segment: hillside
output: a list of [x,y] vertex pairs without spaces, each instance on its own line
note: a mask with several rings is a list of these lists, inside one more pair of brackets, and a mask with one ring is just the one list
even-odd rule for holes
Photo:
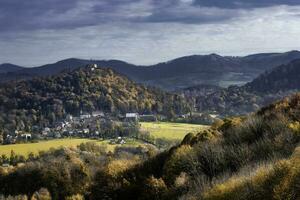
[[223,116],[230,116],[241,115],[256,111],[261,107],[280,99],[287,95],[300,90],[300,78],[299,74],[300,70],[300,60],[296,60],[285,65],[281,65],[261,75],[257,78],[243,86],[234,86],[224,89],[215,89],[203,92],[203,88],[194,89],[192,94],[189,89],[181,91],[181,93],[190,98],[194,99],[196,110],[203,112],[211,112],[215,111]]
[[[299,114],[296,118],[290,117],[290,113],[299,113],[300,93],[285,100],[274,104],[271,117],[263,110],[252,116],[227,119],[214,125],[210,130],[203,131],[195,135],[188,134],[180,145],[149,160],[144,163],[126,171],[120,175],[121,179],[108,179],[108,183],[114,180],[121,184],[121,188],[111,186],[104,194],[96,189],[104,186],[102,180],[92,188],[92,197],[101,198],[105,195],[111,195],[115,193],[109,191],[120,191],[118,195],[112,196],[115,200],[119,197],[141,199],[188,199],[213,200],[218,199],[222,200],[241,199],[285,199],[292,194],[295,200],[300,197],[299,188],[299,149],[297,145],[300,140],[299,133]],[[277,109],[278,105],[284,105],[286,112],[281,109]],[[125,178],[126,182],[122,184]]]
[[250,83],[246,84],[245,88],[250,91],[253,91],[259,93],[275,93],[283,91],[292,90],[299,90],[300,88],[300,59],[293,61],[288,64],[277,67],[273,70],[267,72],[261,75]]
[[139,85],[110,69],[98,68],[94,68],[89,66],[78,69],[67,71],[53,76],[42,78],[36,78],[32,80],[8,83],[1,85],[0,90],[0,124],[1,130],[10,131],[17,129],[23,129],[28,130],[33,125],[41,124],[45,125],[53,123],[69,114],[77,115],[81,112],[85,113],[89,113],[93,111],[102,111],[114,115],[123,114],[127,112],[152,113],[160,113],[168,116],[172,116],[176,113],[183,113],[187,112],[187,106],[183,99],[177,95],[169,94],[157,89],[149,88]]
[[251,81],[266,70],[269,70],[279,65],[286,64],[295,59],[300,59],[300,52],[296,51],[290,51],[292,52],[280,53],[256,54],[243,57],[220,56],[216,54],[204,55],[196,55],[181,57],[170,61],[148,66],[139,66],[116,60],[87,60],[71,58],[54,63],[32,68],[26,68],[21,70],[9,72],[10,73],[0,71],[0,81],[4,82],[17,79],[28,79],[39,76],[54,75],[65,70],[75,69],[89,64],[95,63],[102,66],[111,68],[118,72],[127,76],[132,80],[149,85],[164,88],[162,89],[173,90],[180,89],[200,84],[226,87],[230,85],[241,85]]
[[[201,131],[196,134],[189,133],[179,145],[174,147],[167,151],[158,153],[153,148],[145,147],[134,148],[126,147],[117,148],[114,152],[105,153],[105,148],[101,148],[94,143],[83,144],[75,148],[67,148],[42,152],[36,157],[29,158],[24,164],[8,168],[0,168],[0,190],[2,194],[15,196],[20,195],[26,195],[30,197],[38,191],[42,195],[51,196],[53,200],[68,199],[67,197],[90,199],[129,199],[146,200],[155,199],[159,200],[180,199],[221,200],[247,200],[260,199],[265,200],[288,199],[295,200],[300,198],[300,181],[299,148],[300,136],[300,93],[261,109],[258,113],[242,117],[228,118],[213,125],[210,129]],[[12,153],[9,160],[13,163],[24,162],[24,159]]]

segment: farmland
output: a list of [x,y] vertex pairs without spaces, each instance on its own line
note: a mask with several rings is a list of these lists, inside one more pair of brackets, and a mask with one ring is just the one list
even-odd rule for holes
[[[0,155],[5,155],[9,156],[12,150],[19,155],[27,156],[31,153],[36,154],[40,151],[46,151],[52,148],[71,147],[75,147],[82,143],[91,142],[95,142],[100,145],[105,145],[108,151],[113,151],[117,145],[110,145],[108,140],[102,141],[98,140],[86,139],[64,138],[66,139],[60,139],[45,141],[40,141],[36,143],[15,144],[9,145],[0,145]],[[177,123],[161,122],[141,122],[141,130],[149,132],[154,138],[165,138],[171,140],[181,140],[186,134],[190,132],[195,132],[206,128],[209,126],[190,124]],[[135,146],[142,145],[142,143],[136,140],[130,139],[126,139],[127,146]]]
[[[105,145],[107,149],[107,151],[113,151],[114,149],[117,145],[110,145],[108,140],[102,141],[95,140],[89,139],[72,139],[69,138],[65,139],[61,139],[45,141],[41,141],[37,143],[14,144],[12,145],[0,145],[0,155],[5,155],[9,156],[10,155],[12,150],[18,155],[28,156],[31,153],[36,154],[40,151],[47,151],[52,148],[56,148],[55,149],[63,147],[75,147],[82,143],[93,142],[95,142],[100,145]],[[141,144],[139,141],[128,139],[126,145],[135,146],[137,146]]]
[[178,123],[162,122],[142,122],[141,125],[141,129],[150,133],[150,134],[156,138],[164,138],[173,140],[177,139],[179,140],[183,139],[186,134],[192,132],[194,132],[208,128],[209,126],[193,124]]

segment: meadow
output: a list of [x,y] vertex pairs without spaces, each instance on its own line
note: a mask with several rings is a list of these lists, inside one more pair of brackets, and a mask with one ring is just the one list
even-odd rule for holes
[[[95,142],[100,145],[105,145],[108,152],[109,151],[113,151],[115,147],[120,145],[110,145],[108,140],[103,141],[90,139],[89,139],[64,138],[66,139],[60,139],[44,141],[40,141],[36,143],[13,144],[11,145],[0,145],[0,155],[5,155],[10,156],[12,150],[18,155],[28,156],[30,153],[37,154],[41,151],[47,151],[51,149],[51,148],[55,148],[55,149],[63,147],[75,147],[83,143],[91,142]],[[142,143],[136,140],[130,139],[126,140],[127,144],[123,146],[137,146],[142,145]]]
[[162,122],[142,122],[141,125],[141,129],[148,132],[153,136],[156,138],[164,138],[174,140],[180,140],[184,138],[187,133],[193,132],[197,132],[197,131],[209,128],[209,126],[193,124],[180,123]]
[[[117,145],[110,145],[108,140],[100,141],[101,140],[86,139],[66,138],[64,139],[60,139],[44,141],[40,141],[36,143],[13,144],[11,145],[0,145],[0,155],[5,155],[10,156],[12,150],[18,155],[28,156],[31,153],[36,154],[40,151],[47,151],[52,148],[71,147],[75,147],[82,143],[91,142],[95,142],[100,145],[105,145],[107,150],[112,152]],[[171,140],[179,140],[183,139],[186,134],[190,132],[196,132],[200,130],[208,128],[208,126],[200,125],[179,123],[159,122],[141,122],[141,129],[148,132],[156,138],[165,138]],[[126,142],[127,142],[125,146],[136,146],[143,145],[143,143],[139,141],[131,139],[127,139]]]

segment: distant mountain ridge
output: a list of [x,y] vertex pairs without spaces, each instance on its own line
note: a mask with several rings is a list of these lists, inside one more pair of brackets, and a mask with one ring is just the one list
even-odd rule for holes
[[243,86],[232,86],[226,89],[212,88],[208,91],[202,92],[204,91],[202,87],[194,88],[192,93],[190,89],[186,89],[181,92],[190,99],[194,99],[195,107],[202,112],[216,112],[224,116],[241,115],[256,111],[259,108],[290,94],[300,91],[300,59],[289,62],[289,64],[281,65],[271,70],[264,73],[257,78]]
[[251,81],[266,70],[269,70],[277,66],[288,63],[296,59],[300,59],[300,51],[291,51],[284,53],[270,53],[256,54],[243,57],[220,56],[216,54],[204,55],[196,55],[181,57],[170,61],[148,66],[140,66],[117,60],[88,60],[72,58],[41,66],[32,68],[17,68],[17,70],[12,67],[7,66],[6,69],[1,71],[1,64],[0,67],[0,81],[4,82],[12,80],[25,79],[29,79],[33,77],[53,75],[65,70],[71,70],[89,64],[95,63],[103,67],[111,68],[135,81],[148,85],[160,87],[169,90],[174,90],[202,84],[207,85],[213,85],[225,87],[232,85],[242,85]]
[[17,71],[24,69],[23,67],[16,65],[8,63],[3,63],[5,64],[1,64],[0,67],[0,73],[16,72]]

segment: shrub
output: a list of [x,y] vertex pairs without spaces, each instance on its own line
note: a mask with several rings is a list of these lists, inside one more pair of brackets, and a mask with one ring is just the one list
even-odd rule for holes
[[167,187],[163,179],[161,178],[158,179],[152,176],[150,176],[145,182],[143,192],[141,199],[146,200],[160,200],[164,199],[164,195],[166,195],[167,189]]
[[187,145],[183,145],[175,150],[174,152],[168,159],[165,163],[163,168],[164,174],[164,178],[169,185],[173,184],[177,176],[179,176],[182,172],[191,173],[196,170],[195,167],[196,167],[194,163],[195,161],[191,146]]
[[204,193],[201,199],[204,200],[241,200],[239,199],[248,200],[256,199],[269,200],[292,200],[300,198],[300,169],[299,151],[294,154],[298,154],[297,155],[288,160],[281,160],[276,163],[274,167],[268,166],[263,166],[258,169],[254,174],[246,177],[244,176],[238,176],[231,178],[223,183],[215,185],[213,188]]

